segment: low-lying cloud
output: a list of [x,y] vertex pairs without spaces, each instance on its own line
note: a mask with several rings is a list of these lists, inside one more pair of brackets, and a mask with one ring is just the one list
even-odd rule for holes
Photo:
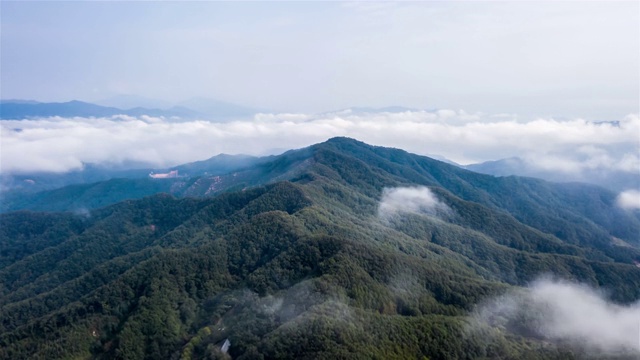
[[423,214],[435,216],[439,216],[451,213],[450,208],[436,197],[428,187],[407,187],[385,188],[382,195],[378,209],[378,216],[384,220],[389,220],[395,217],[404,214]]
[[593,355],[640,355],[640,303],[628,305],[618,305],[609,300],[601,293],[586,286],[557,280],[542,279],[535,282],[526,289],[512,292],[480,306],[474,315],[474,323],[501,327],[510,332],[522,335],[541,337],[548,341],[565,344],[587,351]]
[[636,172],[640,165],[640,118],[636,115],[630,115],[616,122],[595,123],[579,119],[573,120],[540,119],[521,121],[514,115],[505,114],[491,115],[450,110],[412,111],[390,113],[360,113],[345,111],[317,115],[301,114],[258,114],[250,121],[238,121],[219,123],[201,120],[177,122],[165,118],[120,116],[105,118],[47,118],[32,120],[0,120],[2,149],[0,166],[2,173],[45,171],[62,172],[83,167],[83,163],[144,164],[154,167],[165,167],[208,158],[220,153],[261,155],[287,149],[304,147],[337,136],[348,136],[375,145],[395,147],[419,154],[437,154],[459,163],[464,164],[517,156],[554,171],[579,172],[585,169],[601,168],[616,171]]
[[636,190],[629,190],[623,192],[619,194],[616,201],[618,206],[624,209],[633,210],[640,209],[640,191]]

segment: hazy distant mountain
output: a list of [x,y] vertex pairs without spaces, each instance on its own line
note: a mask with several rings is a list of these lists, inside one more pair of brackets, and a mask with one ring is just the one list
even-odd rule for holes
[[134,108],[125,110],[126,115],[137,116],[147,115],[152,116],[177,117],[183,119],[189,119],[198,118],[202,116],[200,113],[191,109],[180,106],[175,106],[164,110],[154,109],[150,109],[139,107]]
[[225,120],[237,118],[249,118],[258,113],[263,112],[269,112],[269,110],[253,108],[208,98],[198,97],[183,101],[178,103],[178,105],[189,108],[209,116],[208,120],[216,121],[217,120]]
[[209,98],[201,97],[197,97],[177,102],[173,102],[149,98],[133,95],[118,95],[96,102],[101,105],[111,106],[123,109],[129,109],[138,107],[164,109],[168,109],[177,106],[195,111],[207,120],[225,120],[239,118],[248,118],[260,112],[270,112],[265,109],[259,109]]
[[477,172],[497,176],[509,176],[513,175],[540,178],[548,181],[561,182],[582,182],[594,184],[607,188],[614,191],[621,191],[640,188],[640,168],[637,173],[632,173],[620,171],[613,171],[602,169],[586,169],[579,173],[552,171],[539,168],[535,164],[523,159],[515,157],[464,166],[464,168]]
[[0,119],[25,119],[56,116],[65,117],[105,117],[119,115],[141,116],[142,115],[171,117],[190,118],[199,116],[198,112],[182,107],[173,107],[165,110],[155,109],[150,109],[139,107],[128,109],[121,109],[113,107],[107,107],[85,102],[75,100],[61,103],[36,103],[12,100],[0,102]]
[[11,99],[2,99],[4,100],[0,100],[0,104],[8,103],[25,104],[39,104],[40,102],[32,100]]
[[114,107],[122,109],[128,109],[140,107],[146,108],[163,109],[168,109],[174,106],[175,104],[163,100],[153,99],[135,95],[117,95],[106,99],[95,101],[96,104],[109,107]]
[[150,169],[126,169],[90,164],[85,164],[83,168],[79,170],[70,171],[65,173],[56,173],[40,172],[20,174],[8,174],[0,173],[0,192],[6,192],[10,191],[21,194],[26,196],[26,193],[32,193],[45,190],[49,190],[75,184],[83,184],[109,180],[115,178],[127,178],[131,179],[148,177]]
[[41,191],[60,188],[70,185],[77,185],[94,183],[114,179],[133,179],[148,178],[150,173],[166,173],[173,170],[177,170],[180,176],[195,177],[205,175],[219,175],[270,160],[270,156],[260,158],[247,155],[236,155],[220,154],[205,160],[180,165],[168,168],[162,168],[142,167],[129,164],[129,165],[112,166],[95,164],[85,164],[82,169],[63,173],[52,173],[44,172],[13,174],[0,174],[0,192],[12,192],[13,198],[35,196],[31,194]]
[[106,106],[76,100],[62,103],[42,103],[24,100],[3,100],[0,104],[0,119],[24,119],[55,116],[66,117],[102,117],[118,115],[140,116],[144,115],[160,117],[176,117],[182,119],[198,119],[214,121],[224,121],[235,119],[251,118],[258,112],[267,112],[267,110],[248,107],[205,98],[196,98],[184,101],[172,106],[170,103],[141,97],[124,95],[100,101],[104,104],[114,104]]
[[345,113],[357,115],[361,114],[382,113],[398,113],[410,111],[420,111],[420,109],[415,108],[411,108],[400,106],[389,106],[385,107],[351,107],[343,109],[332,111],[324,112],[328,114],[335,113]]
[[68,117],[78,116],[87,117],[94,116],[98,117],[103,116],[111,116],[119,114],[124,114],[122,110],[117,108],[105,107],[93,104],[74,100],[74,101],[59,103],[41,103],[15,102],[3,101],[0,105],[0,118],[5,119],[20,119],[55,116]]
[[425,156],[447,163],[456,166],[461,167],[461,165],[441,155],[435,154],[425,154]]
[[268,161],[272,158],[270,157],[261,157],[263,158],[247,155],[238,155],[220,154],[205,160],[193,162],[177,166],[171,168],[179,171],[179,173],[191,176],[210,175],[219,175],[224,174],[260,163]]

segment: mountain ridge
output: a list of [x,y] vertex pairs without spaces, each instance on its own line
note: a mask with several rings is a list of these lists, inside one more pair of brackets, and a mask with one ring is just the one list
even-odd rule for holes
[[[611,235],[628,241],[636,229],[640,235],[640,224],[636,217],[615,206],[616,194],[589,184],[552,184],[542,180],[514,177],[496,178],[492,176],[479,174],[427,157],[411,154],[403,150],[372,146],[349,138],[337,137],[325,142],[301,149],[288,151],[279,156],[267,157],[265,161],[257,163],[244,169],[239,168],[227,174],[222,173],[175,181],[171,192],[180,196],[210,196],[221,192],[236,190],[271,182],[323,176],[335,181],[348,181],[374,194],[379,194],[379,189],[383,182],[389,185],[415,185],[443,187],[458,197],[493,208],[504,207],[521,221],[530,218],[534,227],[551,226],[556,234],[578,241],[595,237],[585,233],[564,234],[563,225],[565,221],[543,219],[552,217],[539,210],[545,207],[555,208],[564,218],[582,222],[601,238],[605,236],[598,228],[602,226],[612,226],[620,219],[632,219],[633,227],[625,231]],[[581,196],[588,195],[600,204],[598,208],[563,209],[563,203],[577,203]],[[632,241],[638,242],[637,234]]]
[[[31,119],[45,117],[108,117],[120,115],[137,116],[153,116],[187,120],[192,119],[204,119],[214,121],[227,121],[232,119],[249,118],[257,113],[266,111],[262,109],[256,109],[249,107],[206,98],[195,98],[172,104],[155,101],[143,98],[130,98],[125,96],[123,99],[116,98],[97,103],[74,100],[63,102],[41,102],[29,100],[9,99],[0,101],[0,119],[14,120]],[[141,104],[151,105],[151,107],[139,105]]]
[[534,161],[530,161],[517,157],[502,159],[463,166],[466,169],[481,173],[497,176],[511,176],[532,177],[554,182],[581,182],[593,184],[615,191],[622,191],[640,188],[640,172],[633,173],[619,170],[612,170],[602,171],[598,169],[585,169],[579,172],[559,171],[546,170],[536,165]]
[[15,102],[3,101],[0,105],[0,119],[10,120],[17,120],[59,116],[60,117],[108,117],[120,115],[139,116],[145,115],[152,116],[183,117],[188,118],[200,116],[198,112],[182,107],[173,107],[165,110],[136,107],[124,110],[114,107],[103,106],[76,100],[56,103],[45,103]]
[[83,185],[122,178],[131,179],[140,179],[149,177],[149,173],[165,173],[175,170],[179,172],[180,176],[199,176],[209,174],[218,175],[262,161],[267,161],[269,157],[258,158],[254,156],[239,154],[241,155],[218,154],[207,159],[178,165],[173,167],[163,168],[141,167],[114,165],[103,165],[88,163],[83,165],[81,169],[59,174],[57,173],[41,172],[22,174],[0,174],[1,185],[0,194],[13,193],[18,196],[49,190],[54,190],[71,185]]
[[[500,325],[483,325],[474,333],[468,313],[481,303],[549,274],[606,289],[616,302],[628,304],[640,299],[640,245],[636,239],[640,213],[615,213],[612,192],[591,185],[561,185],[523,178],[494,178],[401,150],[372,146],[349,138],[334,138],[322,143],[286,153],[229,173],[186,180],[156,179],[161,181],[185,181],[173,194],[157,194],[80,212],[49,213],[22,211],[0,215],[0,358],[60,357],[149,359],[154,358],[370,358],[374,359],[427,357],[433,359],[519,358],[544,359],[615,358],[548,338],[537,326],[535,315]],[[430,195],[448,209],[444,214],[405,210],[383,220],[379,208],[390,189],[418,190]],[[629,243],[625,247],[612,244],[612,234]],[[222,354],[220,344],[229,339],[228,354]],[[609,211],[609,218],[597,219]]]

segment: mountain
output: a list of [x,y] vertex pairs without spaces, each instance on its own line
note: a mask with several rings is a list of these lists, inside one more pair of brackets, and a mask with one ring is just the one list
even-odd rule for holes
[[360,115],[376,113],[396,113],[409,112],[422,111],[416,108],[411,108],[400,106],[387,106],[385,107],[352,107],[339,110],[325,112],[324,114],[332,114],[336,113],[345,114]]
[[175,117],[182,119],[202,119],[212,121],[225,121],[235,119],[250,118],[257,113],[268,111],[205,98],[195,98],[183,101],[173,106],[166,102],[140,97],[123,95],[101,101],[105,106],[76,100],[62,103],[44,103],[21,100],[1,100],[0,105],[0,119],[26,119],[57,116],[64,117],[106,117],[118,115],[140,116],[145,115],[158,117],[162,116],[170,118]]
[[190,176],[211,175],[222,175],[240,169],[249,167],[261,163],[270,161],[273,157],[266,157],[260,158],[248,155],[238,155],[220,154],[205,160],[198,161],[181,165],[171,168],[179,171],[180,174],[185,174]]
[[[87,211],[54,213],[19,211],[0,215],[0,358],[192,359],[407,358],[450,359],[562,359],[607,358],[630,359],[638,354],[632,349],[621,349],[615,354],[602,354],[566,341],[555,342],[542,331],[535,314],[510,320],[497,316],[492,324],[475,324],[468,315],[480,304],[524,285],[545,273],[606,289],[615,302],[632,303],[640,298],[640,213],[618,210],[613,192],[587,184],[555,184],[535,179],[483,175],[397,149],[371,146],[352,139],[336,138],[304,149],[294,150],[222,175],[160,180],[175,181],[168,192]],[[427,210],[410,206],[417,192],[437,205]],[[387,199],[395,191],[406,191],[395,203]],[[94,195],[111,193],[111,189],[96,189]]]
[[270,112],[269,110],[253,108],[208,98],[197,97],[199,98],[192,98],[178,103],[178,105],[189,108],[209,116],[209,120],[215,121],[218,120],[226,120],[244,118],[251,118],[256,114],[262,112]]
[[174,106],[171,102],[143,97],[134,95],[117,95],[95,102],[95,103],[102,106],[113,107],[123,109],[129,109],[139,107],[145,108],[162,109],[166,109],[170,108]]
[[35,103],[20,101],[3,101],[0,105],[0,119],[12,119],[16,120],[58,116],[63,117],[108,117],[118,115],[141,116],[143,115],[188,118],[198,117],[198,113],[192,110],[182,107],[174,107],[164,110],[154,109],[150,109],[138,107],[125,110],[112,107],[107,107],[85,102],[75,100],[73,101],[58,103]]
[[0,105],[0,118],[5,119],[18,119],[57,116],[67,117],[80,116],[88,117],[93,116],[111,116],[121,114],[120,109],[105,107],[79,101],[72,101],[61,103],[36,103],[14,102],[2,102]]
[[32,100],[11,99],[2,99],[4,100],[0,100],[0,104],[10,103],[21,104],[39,104],[40,102]]
[[598,185],[617,192],[640,188],[640,169],[634,173],[615,170],[603,169],[585,169],[578,173],[546,170],[538,167],[535,163],[516,157],[493,161],[489,161],[465,166],[466,169],[476,172],[498,176],[509,176],[513,175],[540,178],[548,181],[561,182],[584,182]]
[[[234,166],[226,168],[222,167],[208,175],[203,173],[207,168],[207,163],[222,165],[228,157],[223,155],[207,160],[173,168],[189,174],[189,169],[200,169],[190,177],[178,178],[171,194],[178,196],[211,196],[222,192],[239,190],[270,183],[301,178],[313,178],[329,169],[336,173],[352,178],[357,176],[358,184],[369,189],[375,184],[409,184],[444,188],[456,196],[492,208],[501,208],[513,214],[521,221],[531,218],[531,224],[544,232],[571,233],[570,228],[575,227],[562,218],[577,222],[587,227],[572,235],[576,240],[580,238],[587,239],[603,232],[592,225],[610,226],[604,232],[614,231],[616,221],[631,221],[634,225],[623,234],[616,232],[612,235],[635,242],[640,240],[640,229],[636,217],[615,206],[616,194],[599,187],[582,184],[556,184],[530,178],[508,177],[497,178],[492,176],[479,174],[433,159],[408,153],[403,150],[372,146],[347,138],[335,138],[326,142],[306,148],[288,151],[281,155],[262,158],[247,157],[248,162],[244,164],[242,155]],[[37,206],[31,207],[27,204],[22,207],[11,206],[13,210],[25,209],[44,210]],[[48,206],[65,211],[64,206],[58,206],[55,202],[47,201]],[[589,200],[598,200],[597,204],[590,204]],[[546,213],[548,208],[553,208],[552,214]],[[585,234],[587,228],[592,234]]]
[[0,211],[4,212],[21,209],[31,209],[41,211],[64,211],[83,212],[91,209],[113,204],[128,199],[137,199],[159,193],[171,192],[173,186],[178,183],[177,179],[150,179],[148,174],[140,178],[116,178],[94,183],[69,185],[64,187],[41,192],[7,191],[0,194]]
[[112,168],[90,164],[85,164],[82,169],[72,171],[65,173],[58,173],[40,172],[21,174],[0,174],[0,195],[8,193],[13,193],[23,195],[31,194],[47,190],[58,189],[69,185],[84,184],[104,181],[115,178],[127,178],[131,179],[148,177],[151,169],[124,169]]
[[[85,164],[81,169],[63,173],[40,172],[15,174],[0,174],[0,194],[9,192],[13,198],[20,197],[23,203],[28,202],[30,197],[39,197],[35,193],[47,190],[57,189],[70,185],[77,185],[90,184],[113,179],[135,179],[148,178],[150,173],[167,173],[176,169],[181,177],[187,176],[192,177],[206,175],[220,175],[261,162],[267,161],[269,157],[261,158],[245,155],[236,155],[220,154],[208,159],[163,169],[136,166],[140,164],[131,164],[115,166],[91,164]],[[0,209],[13,208],[10,200],[5,200],[4,204],[0,205]]]

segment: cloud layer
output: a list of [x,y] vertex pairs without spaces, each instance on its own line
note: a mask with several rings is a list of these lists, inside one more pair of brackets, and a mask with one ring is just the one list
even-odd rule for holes
[[318,115],[298,114],[258,114],[250,121],[237,121],[225,123],[203,121],[174,122],[165,118],[119,116],[110,118],[50,118],[34,120],[6,120],[0,122],[2,150],[0,167],[3,173],[39,171],[54,171],[61,172],[79,168],[84,163],[143,163],[155,166],[169,166],[207,158],[220,153],[262,154],[307,146],[335,136],[349,136],[375,145],[397,147],[419,154],[437,154],[462,164],[516,156],[526,158],[545,168],[574,173],[587,169],[636,172],[640,169],[640,118],[636,115],[630,115],[616,122],[594,123],[579,119],[565,121],[552,119],[519,120],[516,115],[471,113],[460,110],[439,110],[435,111],[409,111],[397,113],[356,113],[348,111]]
[[547,340],[572,345],[583,350],[587,350],[593,354],[612,355],[633,354],[640,355],[640,303],[624,306],[616,304],[606,299],[601,293],[582,285],[556,280],[543,279],[535,282],[527,289],[523,291],[513,292],[489,302],[480,307],[474,315],[475,321],[505,328],[509,331],[522,334],[541,336]]
[[378,211],[378,216],[384,220],[388,220],[398,215],[405,213],[424,214],[436,216],[438,215],[447,214],[451,212],[450,208],[445,204],[438,200],[436,196],[432,193],[430,189],[426,187],[398,187],[394,188],[384,188]]

